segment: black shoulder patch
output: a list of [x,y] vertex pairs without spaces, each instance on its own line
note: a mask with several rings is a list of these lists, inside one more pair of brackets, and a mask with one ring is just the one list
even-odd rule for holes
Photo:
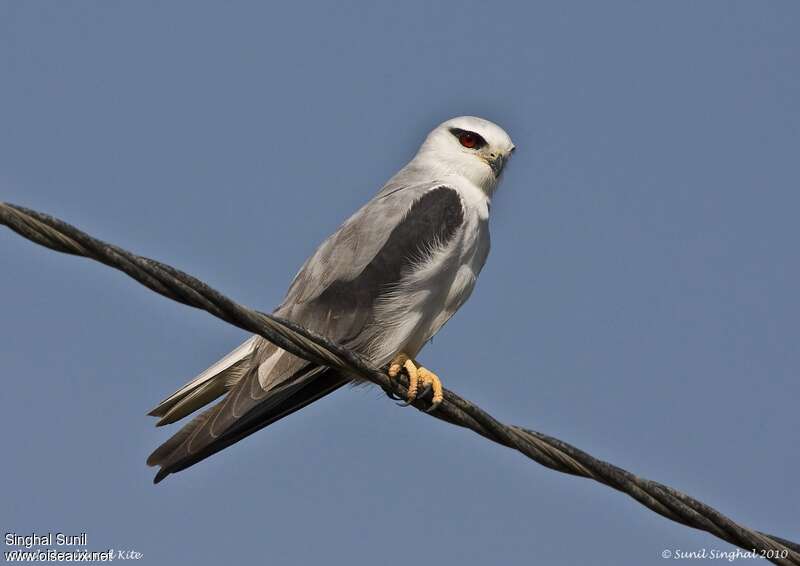
[[369,272],[369,276],[382,286],[399,282],[405,269],[419,259],[421,253],[432,248],[435,244],[444,245],[450,242],[463,222],[465,214],[461,198],[455,190],[444,185],[428,191],[413,203],[401,222],[394,229],[384,246],[365,271]]
[[402,222],[397,227],[390,237],[390,241],[396,239],[400,243],[408,244],[416,241],[418,250],[437,241],[444,245],[450,241],[464,221],[464,210],[461,198],[457,191],[446,186],[441,186],[424,193],[413,205]]
[[402,220],[394,229],[384,246],[368,266],[364,274],[378,286],[383,287],[399,282],[404,271],[425,253],[436,245],[444,246],[452,240],[463,223],[465,213],[460,195],[452,187],[440,186],[426,192],[412,204]]
[[446,186],[440,186],[426,192],[405,211],[398,210],[398,214],[404,214],[403,218],[395,227],[384,245],[372,260],[354,281],[334,281],[316,301],[320,304],[329,304],[337,312],[331,323],[342,324],[342,331],[326,330],[326,335],[332,335],[345,344],[366,325],[371,314],[374,301],[388,289],[400,282],[405,271],[425,253],[436,245],[446,245],[455,237],[466,217],[461,198],[455,190]]

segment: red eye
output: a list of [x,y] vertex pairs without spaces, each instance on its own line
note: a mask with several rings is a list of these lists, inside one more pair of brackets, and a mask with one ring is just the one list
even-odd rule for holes
[[458,138],[462,146],[470,149],[474,148],[478,145],[478,141],[477,136],[473,134],[468,132],[464,132],[459,135]]

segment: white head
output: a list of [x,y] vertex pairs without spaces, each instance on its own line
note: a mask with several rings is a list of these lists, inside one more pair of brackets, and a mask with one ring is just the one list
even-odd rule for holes
[[444,122],[430,133],[420,148],[415,159],[424,162],[427,167],[434,167],[440,175],[455,174],[466,178],[479,187],[488,195],[494,191],[506,162],[515,148],[514,144],[508,134],[496,124],[478,117],[462,116]]

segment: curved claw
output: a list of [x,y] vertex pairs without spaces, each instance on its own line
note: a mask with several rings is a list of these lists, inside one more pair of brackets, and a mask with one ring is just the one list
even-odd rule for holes
[[428,382],[427,382],[423,384],[423,386],[422,390],[418,393],[416,398],[419,399],[423,399],[431,392],[433,387],[432,383]]
[[441,401],[438,402],[433,402],[432,401],[431,406],[426,409],[425,410],[426,413],[430,413],[437,409],[438,407],[441,403]]
[[392,391],[390,391],[384,390],[384,391],[388,397],[392,400],[399,401],[403,399],[400,397]]
[[[432,391],[431,405],[425,412],[430,412],[436,409],[442,401],[442,385],[440,379],[432,372],[422,367],[417,367],[415,362],[406,354],[401,352],[390,362],[387,373],[390,378],[396,378],[403,369],[408,377],[407,397],[404,401],[392,391],[385,391],[392,400],[402,401],[396,404],[401,407],[406,407],[412,404],[415,400],[424,398]],[[421,384],[421,391],[418,390]]]
[[423,384],[426,391],[430,388],[433,392],[430,406],[425,411],[429,413],[435,410],[443,402],[443,389],[441,381],[437,375],[426,368],[420,367],[418,370],[419,377]]
[[[390,379],[390,380],[394,380],[399,374],[405,367],[408,374],[407,364],[410,363],[410,358],[405,354],[401,352],[390,362],[387,373]],[[399,396],[393,391],[386,391],[388,397],[393,400],[399,401],[403,401],[403,398]],[[409,388],[411,385],[411,376],[409,372]],[[391,381],[392,386],[394,386],[394,381]],[[416,373],[416,368],[414,368],[414,373]]]

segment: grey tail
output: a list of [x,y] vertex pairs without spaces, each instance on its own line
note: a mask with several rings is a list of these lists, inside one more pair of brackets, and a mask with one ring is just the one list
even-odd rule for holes
[[252,366],[252,360],[259,338],[255,336],[245,342],[158,404],[148,415],[161,417],[155,426],[161,426],[173,423],[192,413],[223,395],[232,388],[245,376]]
[[231,425],[218,436],[214,437],[209,436],[201,446],[190,449],[189,445],[193,435],[220,412],[225,403],[224,399],[198,415],[154,451],[147,459],[148,466],[161,466],[154,479],[154,483],[158,483],[170,474],[183,470],[197,463],[259,430],[285,417],[345,385],[350,379],[329,368],[320,368],[320,372],[314,372],[313,379],[299,381],[297,385],[288,388],[280,394],[276,402],[267,402],[257,405]]

